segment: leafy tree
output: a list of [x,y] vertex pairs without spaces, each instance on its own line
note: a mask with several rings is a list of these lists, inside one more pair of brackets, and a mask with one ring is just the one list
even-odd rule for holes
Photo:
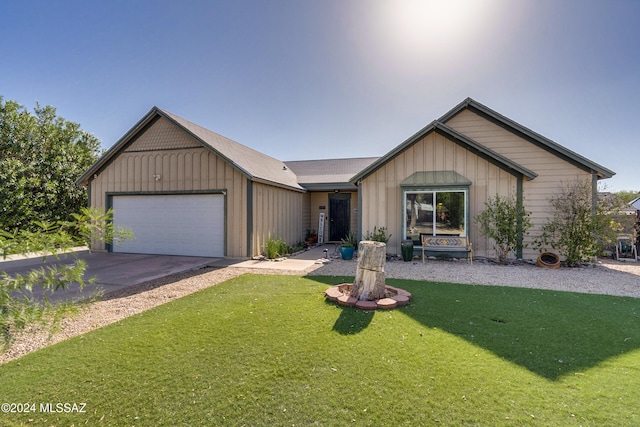
[[562,184],[554,196],[550,199],[550,203],[554,210],[553,215],[543,227],[541,236],[536,241],[536,245],[545,250],[547,245],[559,251],[560,255],[565,257],[567,265],[571,267],[576,266],[581,262],[590,260],[598,254],[603,246],[612,242],[623,227],[616,218],[622,207],[621,199],[614,197],[594,201],[591,183],[586,180],[579,180]]
[[529,218],[530,214],[525,210],[524,206],[512,197],[501,197],[498,193],[494,198],[489,198],[485,204],[486,209],[476,216],[475,220],[479,227],[480,234],[493,240],[499,263],[506,264],[509,254],[522,247],[522,238],[527,232],[532,225]]
[[100,143],[98,139],[82,130],[78,124],[66,120],[56,115],[56,109],[50,106],[42,107],[37,104],[33,114],[14,101],[4,101],[0,98],[0,230],[23,229],[37,230],[36,221],[53,222],[71,220],[71,214],[86,206],[87,192],[85,188],[76,185],[76,181],[97,159],[100,153]]
[[630,191],[626,190],[624,191],[620,191],[613,193],[621,199],[626,203],[630,203],[631,202],[637,198],[640,197],[640,192],[638,191]]

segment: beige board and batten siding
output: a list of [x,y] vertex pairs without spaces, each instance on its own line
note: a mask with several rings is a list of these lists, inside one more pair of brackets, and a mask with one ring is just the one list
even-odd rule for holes
[[271,238],[284,240],[290,245],[303,241],[303,206],[306,199],[306,193],[273,186],[258,182],[253,182],[253,243],[252,252],[254,256],[264,252],[266,242]]
[[471,181],[468,199],[470,215],[469,219],[470,239],[474,246],[474,253],[480,256],[492,256],[492,249],[488,241],[480,236],[473,224],[473,219],[485,206],[485,202],[489,196],[500,194],[504,196],[516,191],[517,178],[499,167],[474,154],[437,132],[430,132],[362,180],[361,188],[362,194],[362,232],[372,231],[375,226],[385,226],[392,235],[387,247],[387,252],[391,254],[399,254],[402,237],[402,189],[399,184],[416,172],[427,171],[454,171]]
[[160,118],[141,134],[131,145],[127,147],[90,180],[91,207],[106,208],[106,193],[185,193],[197,191],[224,191],[226,195],[226,210],[235,214],[226,216],[226,241],[225,256],[230,257],[247,257],[247,179],[245,175],[185,132],[164,118]]
[[306,192],[303,196],[302,206],[301,223],[301,231],[304,238],[306,238],[308,231],[315,230],[317,231],[317,225],[314,226],[311,219],[311,199],[312,192]]
[[548,151],[526,140],[469,110],[463,110],[447,121],[446,125],[471,138],[488,148],[539,174],[534,180],[523,180],[523,192],[525,208],[530,212],[533,226],[524,242],[529,245],[523,249],[523,255],[524,259],[535,259],[539,252],[530,245],[536,236],[540,234],[541,227],[553,213],[549,200],[558,190],[562,184],[578,180],[587,180],[590,184],[592,180],[591,173],[579,168],[571,163]]

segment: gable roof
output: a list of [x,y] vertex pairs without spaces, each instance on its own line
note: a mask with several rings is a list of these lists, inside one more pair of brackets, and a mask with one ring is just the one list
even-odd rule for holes
[[598,178],[610,178],[616,173],[590,160],[555,142],[508,118],[476,101],[471,98],[467,98],[437,120],[441,122],[445,123],[463,110],[467,109],[494,123],[512,133],[544,149],[570,163],[588,172],[597,174]]
[[300,191],[305,191],[298,183],[296,175],[281,161],[248,147],[157,107],[153,107],[150,111],[119,140],[76,182],[85,186],[91,177],[109,164],[119,153],[133,142],[139,134],[143,132],[157,120],[162,117],[168,120],[186,132],[207,148],[236,168],[252,180]]
[[505,170],[510,173],[517,175],[521,175],[530,179],[537,177],[536,173],[522,166],[502,155],[482,145],[470,138],[436,120],[435,120],[399,145],[385,155],[351,178],[350,182],[354,183],[366,177],[430,133],[435,132],[444,136],[466,149]]
[[379,158],[377,157],[360,158],[325,159],[317,160],[286,161],[285,164],[297,175],[299,184],[308,190],[313,190],[317,191],[324,190],[332,190],[355,189],[355,186],[349,182],[351,177],[371,164]]

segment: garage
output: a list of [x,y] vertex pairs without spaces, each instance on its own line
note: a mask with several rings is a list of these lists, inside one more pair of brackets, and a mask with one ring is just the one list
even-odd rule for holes
[[115,226],[133,230],[134,238],[123,242],[113,242],[112,252],[171,255],[224,257],[224,214],[225,200],[222,194],[174,194],[170,195],[111,195],[111,205],[114,211],[113,220]]

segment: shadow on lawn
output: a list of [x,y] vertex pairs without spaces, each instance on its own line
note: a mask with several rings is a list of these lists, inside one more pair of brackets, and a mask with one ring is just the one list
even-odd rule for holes
[[[332,329],[343,335],[357,334],[367,328],[371,322],[374,316],[374,311],[366,311],[353,309],[349,310],[342,310]],[[333,305],[337,303],[331,301],[327,301],[327,304]],[[347,309],[351,307],[343,307]]]
[[[609,358],[640,349],[640,299],[529,289],[488,286],[478,286],[388,279],[386,283],[405,289],[413,294],[413,301],[407,306],[396,309],[416,320],[429,329],[437,328],[483,348],[504,359],[521,366],[536,374],[551,380],[556,380],[566,375],[592,368]],[[372,311],[367,323],[357,323],[363,311],[345,306],[333,329],[341,333],[354,333],[365,329],[373,317]],[[328,284],[348,282],[349,278],[317,277],[311,279]]]

